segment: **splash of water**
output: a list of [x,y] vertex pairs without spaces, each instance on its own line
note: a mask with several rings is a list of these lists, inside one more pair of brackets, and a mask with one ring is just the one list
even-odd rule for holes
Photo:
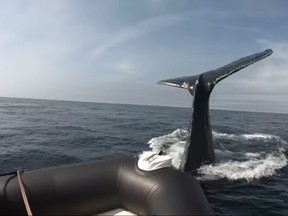
[[[231,149],[215,149],[216,158],[219,158],[215,164],[205,165],[201,166],[198,170],[200,180],[204,181],[217,180],[223,178],[231,180],[245,180],[249,181],[260,178],[275,175],[277,170],[282,168],[287,165],[287,159],[285,155],[285,147],[287,148],[287,142],[280,137],[276,135],[255,133],[253,134],[232,134],[220,133],[213,131],[213,138],[217,143],[217,139],[225,139],[242,141],[244,146],[246,141],[257,141],[257,145],[269,142],[276,142],[277,145],[270,145],[274,148],[270,151],[252,152],[238,152]],[[172,157],[172,163],[175,168],[179,168],[182,157],[188,136],[187,130],[183,129],[177,129],[169,134],[163,136],[152,138],[148,143],[153,152],[163,150]]]

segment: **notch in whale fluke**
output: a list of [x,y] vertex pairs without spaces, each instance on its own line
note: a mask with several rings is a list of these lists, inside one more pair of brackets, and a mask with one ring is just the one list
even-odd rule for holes
[[272,49],[266,49],[264,51],[247,56],[239,59],[221,67],[214,70],[208,71],[201,74],[191,76],[180,77],[171,79],[162,80],[157,83],[160,84],[165,85],[186,89],[188,89],[191,94],[193,95],[193,89],[195,85],[196,81],[199,77],[201,75],[203,76],[203,81],[204,79],[208,87],[209,87],[211,91],[218,82],[222,80],[236,72],[252,64],[269,56],[273,53]]

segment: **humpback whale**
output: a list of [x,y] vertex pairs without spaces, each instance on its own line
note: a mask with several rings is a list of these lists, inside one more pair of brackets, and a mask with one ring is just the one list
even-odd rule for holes
[[212,91],[216,84],[222,80],[248,66],[271,55],[273,52],[270,48],[265,50],[239,59],[216,69],[196,75],[163,80],[159,81],[158,84],[166,85],[180,88],[187,89],[194,98],[192,105],[192,112],[188,137],[187,143],[180,166],[181,171],[195,173],[202,164],[213,163],[215,160],[215,155],[213,145],[211,123],[210,125],[209,106],[209,99]]

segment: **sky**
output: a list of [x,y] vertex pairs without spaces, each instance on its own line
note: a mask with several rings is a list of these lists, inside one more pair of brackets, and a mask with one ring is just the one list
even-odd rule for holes
[[210,108],[218,109],[288,113],[288,12],[288,0],[244,0],[240,1],[222,0],[217,1],[171,0],[63,0],[0,0],[0,97],[12,97],[118,103],[190,107],[193,100],[186,90],[156,84],[158,80],[198,74],[221,66],[239,58],[270,48],[274,51],[273,55],[252,65],[218,84],[213,90],[210,101]]

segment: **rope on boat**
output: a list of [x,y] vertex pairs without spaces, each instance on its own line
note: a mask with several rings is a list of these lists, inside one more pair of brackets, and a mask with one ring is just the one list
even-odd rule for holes
[[33,216],[28,200],[25,190],[22,179],[21,174],[24,171],[21,171],[17,170],[17,176],[21,192],[25,206],[28,216]]

